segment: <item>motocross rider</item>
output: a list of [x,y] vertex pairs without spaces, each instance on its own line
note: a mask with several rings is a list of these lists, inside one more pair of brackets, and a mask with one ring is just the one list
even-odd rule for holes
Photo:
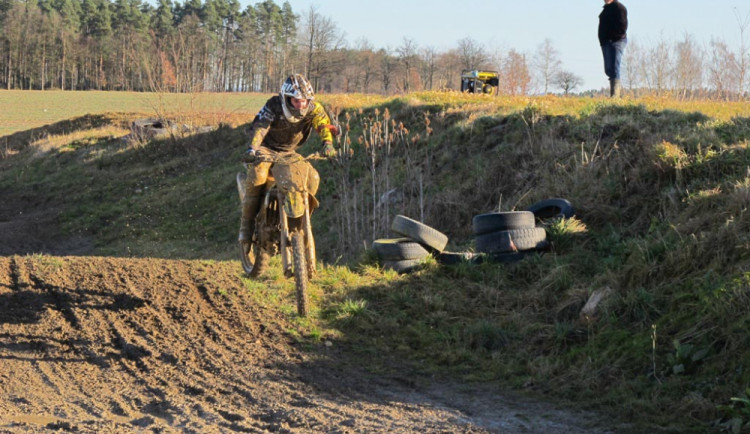
[[[251,126],[251,138],[246,155],[262,158],[263,154],[280,151],[284,152],[293,151],[306,142],[312,130],[316,130],[324,144],[323,153],[326,157],[333,157],[337,154],[333,144],[333,133],[337,129],[331,125],[330,118],[321,104],[314,101],[314,93],[311,83],[301,74],[295,74],[288,77],[281,87],[280,93],[270,98],[256,116]],[[263,190],[272,162],[258,162],[247,166],[247,173],[245,195],[242,205],[242,213],[239,237],[240,243],[250,243],[254,231],[255,218],[259,210]]]

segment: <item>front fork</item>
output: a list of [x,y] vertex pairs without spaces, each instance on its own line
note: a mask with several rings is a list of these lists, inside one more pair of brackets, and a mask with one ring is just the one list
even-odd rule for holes
[[[280,223],[280,251],[282,258],[282,265],[285,276],[290,277],[293,273],[289,247],[291,243],[290,229],[288,220],[288,216],[284,208],[283,203],[285,197],[283,193],[279,192],[278,196]],[[304,238],[307,251],[307,263],[309,276],[313,278],[316,268],[316,259],[315,244],[312,231],[309,206],[309,194],[304,194],[304,208],[303,221],[301,229],[304,231]],[[298,231],[298,228],[293,229]]]
[[309,196],[306,192],[304,195],[304,205],[305,209],[304,218],[305,239],[307,248],[307,264],[309,277],[312,278],[316,272],[316,253],[315,244],[311,224],[309,200]]
[[285,276],[290,277],[292,274],[291,263],[289,251],[290,239],[288,219],[283,205],[285,198],[283,192],[278,192],[278,206],[280,222],[280,252],[282,259],[282,266]]

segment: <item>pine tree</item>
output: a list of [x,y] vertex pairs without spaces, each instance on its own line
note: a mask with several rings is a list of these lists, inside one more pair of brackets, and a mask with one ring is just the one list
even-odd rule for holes
[[178,25],[182,23],[186,17],[193,15],[199,18],[203,7],[201,0],[186,0],[183,5],[177,4],[174,11],[175,21]]
[[83,0],[83,13],[84,35],[101,38],[100,37],[110,34],[112,30],[110,3],[106,0]]
[[172,0],[159,0],[157,8],[151,18],[151,27],[155,34],[157,39],[157,44],[172,33],[174,29],[174,18],[172,10]]
[[14,0],[0,0],[0,23],[3,23],[7,15],[7,12],[12,8]]
[[257,20],[257,33],[262,45],[263,66],[265,71],[263,87],[265,91],[271,91],[275,89],[278,84],[279,71],[278,73],[273,62],[275,46],[282,32],[282,20],[280,7],[272,0],[267,0],[257,4],[255,9]]

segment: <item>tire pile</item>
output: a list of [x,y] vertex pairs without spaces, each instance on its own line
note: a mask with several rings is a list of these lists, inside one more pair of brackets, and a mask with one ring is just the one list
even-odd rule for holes
[[554,198],[535,203],[525,211],[495,212],[473,216],[472,224],[476,251],[485,255],[475,258],[480,261],[486,259],[496,262],[512,262],[522,259],[528,253],[547,249],[549,245],[544,227],[536,224],[550,219],[569,218],[574,215],[572,205],[566,199]]
[[445,265],[453,265],[466,262],[479,263],[486,261],[506,263],[521,260],[529,253],[547,249],[549,245],[542,223],[550,219],[569,218],[574,215],[573,207],[566,199],[552,198],[534,204],[525,211],[494,212],[477,215],[472,219],[472,227],[476,252],[444,252],[448,239],[446,235],[427,225],[402,215],[397,215],[392,222],[391,230],[399,237],[374,240],[373,247],[383,268],[405,273],[412,271],[429,255],[433,255],[438,263]]
[[530,251],[542,250],[548,246],[545,228],[537,227],[534,213],[527,211],[513,211],[509,212],[496,212],[477,215],[473,218],[472,223],[476,252],[486,254],[489,259],[498,262],[510,262],[521,259]]
[[398,234],[399,238],[378,239],[373,242],[373,248],[379,259],[383,268],[395,270],[400,273],[406,273],[412,271],[429,255],[440,255],[448,241],[448,237],[444,234],[427,225],[402,215],[396,215],[390,227],[393,233]]

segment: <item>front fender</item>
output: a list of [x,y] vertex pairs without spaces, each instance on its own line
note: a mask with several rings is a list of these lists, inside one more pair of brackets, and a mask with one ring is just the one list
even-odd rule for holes
[[[294,218],[298,218],[304,215],[305,210],[304,205],[304,192],[286,192],[283,203],[284,210],[288,217]],[[310,209],[310,213],[319,207],[319,202],[312,194],[308,194],[308,200]]]
[[304,199],[303,192],[293,191],[289,191],[285,193],[283,205],[285,211],[288,217],[293,218],[298,218],[304,215],[305,211],[305,204]]

